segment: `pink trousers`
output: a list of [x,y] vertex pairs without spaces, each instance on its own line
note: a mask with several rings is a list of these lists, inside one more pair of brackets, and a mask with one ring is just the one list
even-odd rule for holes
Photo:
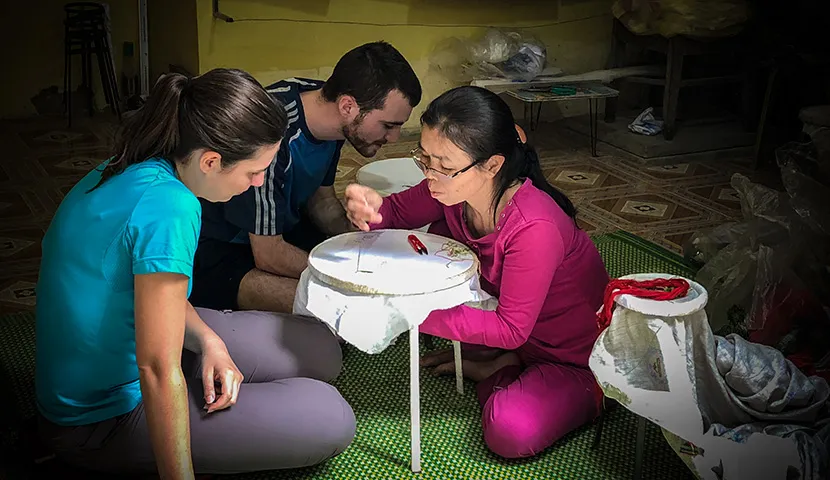
[[483,436],[488,447],[497,455],[507,458],[517,458],[534,456],[570,432],[595,419],[599,412],[595,380],[590,370],[557,364],[534,364],[524,368],[517,366],[503,368],[477,385],[478,398],[483,408],[482,417]]

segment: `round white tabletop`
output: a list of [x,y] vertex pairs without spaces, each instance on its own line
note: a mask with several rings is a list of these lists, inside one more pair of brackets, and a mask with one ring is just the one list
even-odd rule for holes
[[[419,231],[403,230],[380,230],[371,232],[350,232],[333,237],[316,246],[309,254],[309,269],[318,280],[339,289],[362,294],[383,295],[422,295],[449,289],[469,282],[478,273],[479,261],[468,247],[452,239]],[[415,250],[410,241],[414,236],[427,250],[422,254]]]

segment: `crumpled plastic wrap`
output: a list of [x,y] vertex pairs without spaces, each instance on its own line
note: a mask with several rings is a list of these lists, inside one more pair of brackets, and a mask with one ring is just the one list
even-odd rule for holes
[[542,72],[546,63],[546,46],[532,35],[523,32],[489,28],[481,38],[475,39],[451,37],[445,40],[437,46],[430,59],[431,65],[453,80],[466,83],[476,78],[489,77],[502,77],[514,80],[530,81]]
[[618,19],[632,32],[641,35],[658,34],[668,38],[680,35],[703,37],[719,37],[732,35],[740,31],[748,18],[748,6],[746,0],[616,0],[612,6],[612,14]]
[[[684,247],[686,257],[703,264],[695,279],[711,292],[707,310],[710,324],[714,331],[721,334],[735,332],[753,341],[780,349],[789,359],[792,354],[806,362],[800,366],[813,373],[830,344],[830,217],[826,205],[830,198],[830,187],[820,182],[819,153],[811,143],[788,143],[777,150],[776,155],[785,191],[781,192],[753,182],[741,174],[733,175],[731,183],[740,197],[744,220],[694,234]],[[830,372],[825,370],[819,375],[830,376]]]

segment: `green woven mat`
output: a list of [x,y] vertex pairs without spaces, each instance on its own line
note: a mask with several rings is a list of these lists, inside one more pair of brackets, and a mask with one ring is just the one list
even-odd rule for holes
[[35,328],[34,315],[30,313],[21,313],[0,317],[0,383],[4,392],[0,397],[0,447],[5,451],[17,440],[19,427],[27,419],[32,418],[35,414],[34,381],[35,357]]
[[[601,443],[597,451],[591,448],[595,430],[589,425],[573,433],[533,459],[518,461],[505,461],[490,453],[482,440],[479,409],[471,382],[465,383],[465,396],[457,395],[452,378],[431,376],[426,370],[421,375],[422,472],[416,476],[409,469],[409,412],[408,337],[402,335],[395,344],[380,354],[369,355],[346,346],[344,369],[335,384],[353,408],[357,417],[357,433],[353,443],[344,453],[319,466],[307,469],[239,475],[227,478],[242,480],[267,479],[393,479],[410,478],[433,479],[628,479],[633,475],[636,417],[623,408],[616,408],[608,413]],[[33,414],[34,329],[32,314],[20,314],[0,318],[0,383],[13,386],[15,417],[26,418]],[[619,232],[593,238],[612,277],[633,273],[658,272],[692,276],[692,268],[680,258],[660,247],[627,233]],[[648,424],[643,477],[647,479],[676,479],[691,478],[689,471],[669,447],[657,426]]]

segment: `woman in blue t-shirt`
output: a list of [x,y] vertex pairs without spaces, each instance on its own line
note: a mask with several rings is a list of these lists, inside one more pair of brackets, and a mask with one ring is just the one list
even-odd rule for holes
[[41,269],[37,287],[37,361],[36,386],[41,438],[64,460],[85,468],[118,474],[159,472],[162,478],[191,479],[195,473],[226,473],[311,466],[343,451],[352,440],[355,428],[353,411],[335,389],[324,382],[338,375],[342,358],[337,340],[324,325],[305,318],[259,312],[220,312],[193,308],[188,301],[194,257],[201,225],[201,200],[221,203],[253,186],[263,188],[264,171],[271,167],[288,123],[284,109],[246,72],[219,68],[193,79],[172,73],[161,78],[144,106],[125,121],[111,159],[84,177],[64,198],[44,238]]

